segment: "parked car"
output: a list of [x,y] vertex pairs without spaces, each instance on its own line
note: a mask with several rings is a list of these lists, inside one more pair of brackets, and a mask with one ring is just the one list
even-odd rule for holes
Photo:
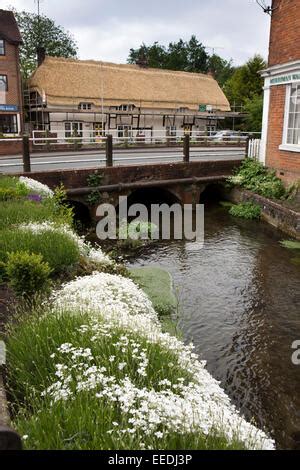
[[221,130],[211,137],[212,142],[237,142],[241,141],[244,142],[247,140],[248,136],[247,134],[239,132],[240,131],[226,130]]

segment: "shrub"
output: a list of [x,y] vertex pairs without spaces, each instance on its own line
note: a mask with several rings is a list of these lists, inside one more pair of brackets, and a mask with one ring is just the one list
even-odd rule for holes
[[242,204],[234,205],[232,206],[229,212],[232,216],[247,219],[259,219],[261,215],[261,207],[258,205],[251,203],[240,203]]
[[30,253],[26,251],[20,251],[8,254],[8,258],[6,268],[6,273],[11,287],[18,296],[29,296],[41,291],[48,291],[50,286],[49,277],[51,273],[51,270],[48,263],[43,261],[43,257],[38,254]]
[[249,158],[245,159],[235,175],[228,179],[229,184],[237,185],[263,196],[269,198],[279,199],[285,196],[286,191],[282,181],[276,176],[275,172],[267,169],[259,162],[253,159]]
[[48,231],[41,233],[32,233],[29,231],[17,229],[4,229],[0,231],[0,261],[7,263],[8,253],[11,253],[21,251],[27,251],[36,254],[41,254],[45,262],[47,262],[54,273],[59,273],[74,265],[78,262],[80,254],[78,244],[66,234],[58,232]]
[[23,197],[26,197],[29,193],[30,192],[22,182],[20,182],[18,178],[12,177],[0,176],[0,201],[5,201],[13,199],[19,199]]

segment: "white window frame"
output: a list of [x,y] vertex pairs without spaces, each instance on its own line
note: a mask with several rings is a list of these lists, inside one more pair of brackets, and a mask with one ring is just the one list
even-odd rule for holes
[[288,151],[292,152],[296,152],[300,153],[300,144],[291,144],[287,142],[288,134],[289,117],[290,111],[290,103],[292,87],[296,85],[300,86],[300,82],[294,82],[286,87],[286,97],[285,101],[284,120],[283,134],[282,143],[279,147],[280,150]]

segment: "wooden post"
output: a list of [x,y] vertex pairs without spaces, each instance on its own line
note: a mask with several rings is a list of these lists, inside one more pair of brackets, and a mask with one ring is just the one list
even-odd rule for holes
[[23,171],[26,172],[31,172],[30,152],[29,137],[24,135],[23,138]]
[[185,134],[184,139],[184,157],[183,159],[185,163],[189,163],[190,159],[190,136],[189,134]]
[[113,165],[113,139],[112,135],[108,134],[106,140],[106,166],[108,167],[112,167]]

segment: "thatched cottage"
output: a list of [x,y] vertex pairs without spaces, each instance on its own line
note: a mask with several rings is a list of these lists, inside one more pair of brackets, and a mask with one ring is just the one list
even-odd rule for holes
[[47,129],[66,139],[76,133],[85,138],[93,137],[101,139],[104,133],[111,133],[116,137],[127,135],[150,137],[154,132],[163,135],[176,135],[183,131],[210,131],[215,129],[218,118],[222,118],[230,109],[228,101],[215,79],[209,75],[148,68],[137,65],[117,64],[93,61],[83,61],[50,57],[45,57],[30,80],[30,118],[35,128]]

